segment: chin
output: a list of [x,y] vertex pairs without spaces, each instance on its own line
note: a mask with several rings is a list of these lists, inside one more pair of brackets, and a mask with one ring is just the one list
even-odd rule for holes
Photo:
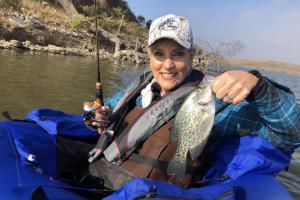
[[166,91],[170,91],[174,89],[178,84],[177,83],[173,83],[171,84],[167,84],[162,86],[162,88]]

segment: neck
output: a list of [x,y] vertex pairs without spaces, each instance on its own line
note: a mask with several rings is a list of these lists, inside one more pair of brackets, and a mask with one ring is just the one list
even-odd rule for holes
[[160,93],[161,96],[163,96],[167,95],[170,91],[167,91],[162,89]]

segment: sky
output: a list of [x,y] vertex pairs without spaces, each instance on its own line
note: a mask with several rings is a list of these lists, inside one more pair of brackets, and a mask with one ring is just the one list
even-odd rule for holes
[[126,0],[129,6],[136,16],[140,15],[144,16],[146,20],[152,20],[166,14],[174,14],[188,18],[191,24],[195,41],[201,41],[207,44],[208,43],[213,46],[217,44],[221,41],[226,42],[240,41],[247,46],[233,57],[240,58],[274,60],[287,62],[296,64],[300,64],[300,0]]

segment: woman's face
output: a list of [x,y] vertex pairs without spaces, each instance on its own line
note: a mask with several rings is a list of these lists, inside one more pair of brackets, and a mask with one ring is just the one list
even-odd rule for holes
[[162,96],[166,94],[178,85],[182,83],[186,77],[191,72],[192,68],[193,53],[180,45],[174,41],[170,39],[162,39],[153,44],[150,48],[148,52],[150,59],[150,66],[155,79],[161,87],[161,94]]

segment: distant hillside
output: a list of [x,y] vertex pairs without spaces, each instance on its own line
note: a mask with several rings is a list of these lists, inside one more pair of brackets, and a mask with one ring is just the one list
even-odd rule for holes
[[[80,55],[87,56],[96,54],[95,50],[96,38],[94,4],[94,0],[0,0],[0,49],[18,49],[36,51],[40,51],[48,53],[70,55]],[[99,3],[97,15],[99,44],[100,50],[100,57],[104,59],[111,59],[115,61],[142,63],[146,62],[145,50],[149,25],[151,20],[146,21],[143,16],[135,16],[128,6],[126,0],[96,0]]]
[[281,72],[297,75],[300,75],[300,65],[288,63],[280,61],[261,60],[251,59],[230,59],[228,61],[231,66],[242,66],[251,68],[255,69],[259,69],[268,71]]

